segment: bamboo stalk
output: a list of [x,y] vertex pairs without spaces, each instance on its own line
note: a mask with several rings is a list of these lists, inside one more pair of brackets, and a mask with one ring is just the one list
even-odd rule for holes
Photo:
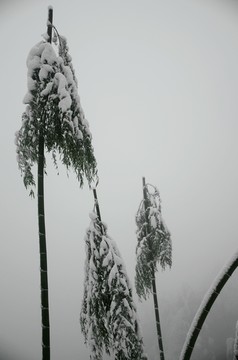
[[97,193],[95,187],[93,190],[94,200],[97,216],[99,221],[99,225],[101,230],[102,235],[105,235],[105,229],[101,219],[101,216],[99,204],[97,196]]
[[[160,356],[160,360],[164,360],[164,352],[163,347],[162,334],[160,320],[158,303],[158,299],[156,287],[155,272],[154,265],[151,261],[151,266],[152,286],[153,298],[154,304],[154,308],[156,323],[157,337],[159,349]],[[143,188],[143,194],[145,211],[146,221],[147,224],[146,229],[146,237],[150,233],[150,229],[148,211],[148,200],[146,190],[146,186],[145,177],[142,178]],[[150,247],[150,243],[148,240],[148,244]]]
[[162,334],[161,329],[159,312],[158,301],[156,286],[155,276],[155,272],[153,268],[152,279],[152,287],[153,293],[154,307],[156,323],[157,334],[157,338],[160,352],[160,359],[163,360],[164,360],[164,351],[163,347]]
[[98,218],[101,224],[101,217],[99,205],[97,195],[96,189],[94,187],[93,192],[94,198],[96,210]]
[[235,270],[238,266],[238,253],[232,258],[227,267],[224,268],[211,287],[197,312],[189,330],[186,341],[184,345],[179,360],[189,360],[191,356],[195,344],[198,336],[208,314],[216,299],[224,286]]
[[[46,240],[45,221],[44,198],[44,120],[42,117],[42,125],[40,130],[39,139],[39,146],[38,169],[38,216],[39,238],[40,264],[40,275],[41,297],[41,310],[42,332],[42,360],[50,360],[50,329],[49,306],[48,283],[47,253]],[[52,26],[51,26],[53,19],[53,10],[50,6],[48,9],[48,22],[47,26],[48,42],[52,42]]]

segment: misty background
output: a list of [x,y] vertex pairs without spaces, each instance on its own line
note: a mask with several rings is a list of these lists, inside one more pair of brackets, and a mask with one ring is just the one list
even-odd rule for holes
[[[46,33],[47,7],[52,4],[54,11],[54,23],[60,34],[66,36],[79,84],[79,93],[83,109],[90,125],[99,173],[98,195],[102,218],[107,223],[109,233],[118,245],[134,289],[136,235],[135,215],[142,197],[142,176],[159,189],[162,200],[162,214],[172,236],[173,248],[173,267],[157,275],[157,284],[166,360],[178,359],[188,328],[205,293],[221,268],[237,250],[238,180],[237,154],[238,106],[238,2],[229,0],[129,0],[73,1],[0,0],[1,55],[0,60],[1,78],[0,95],[1,111],[0,152],[1,174],[0,181],[1,195],[0,210],[1,220],[0,283],[0,360],[39,360],[41,356],[41,332],[37,200],[32,200],[25,189],[17,165],[13,134],[21,127],[21,115],[25,108],[22,101],[27,90],[26,79],[26,58],[31,48],[42,39],[41,34]],[[59,177],[50,159],[47,155],[47,176],[45,180],[45,204],[48,257],[52,360],[75,359],[90,359],[80,330],[79,317],[83,293],[84,265],[85,256],[84,237],[90,219],[88,213],[93,209],[93,196],[86,184],[82,190],[73,175],[61,167]],[[227,338],[234,337],[238,311],[237,271],[235,272],[211,310],[197,343],[192,359],[225,359]],[[146,350],[150,360],[158,359],[152,300],[140,303],[134,291]]]

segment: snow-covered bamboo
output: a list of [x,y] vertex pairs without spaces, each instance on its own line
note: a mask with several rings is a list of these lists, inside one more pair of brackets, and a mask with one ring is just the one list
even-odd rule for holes
[[143,349],[143,344],[138,322],[136,310],[132,296],[132,289],[126,271],[124,264],[116,244],[108,234],[106,225],[100,221],[97,213],[93,212],[90,215],[91,221],[85,237],[86,247],[85,278],[83,302],[80,316],[81,328],[85,337],[85,341],[90,347],[92,360],[99,360],[103,359],[103,351],[114,355],[116,360],[139,360],[146,359]]
[[136,278],[135,278],[137,294],[146,299],[151,292],[153,296],[156,323],[158,346],[159,344],[160,359],[164,360],[164,353],[160,319],[155,274],[157,270],[157,263],[164,269],[168,264],[170,267],[172,262],[171,255],[172,248],[171,243],[170,234],[163,220],[161,213],[161,203],[158,190],[154,187],[150,186],[153,190],[149,192],[149,185],[146,185],[145,179],[143,176],[143,200],[140,205],[136,217],[138,244],[136,250],[137,259],[136,270]]
[[59,154],[61,162],[68,168],[72,168],[76,174],[81,186],[85,175],[89,183],[93,181],[96,175],[96,162],[93,149],[91,142],[92,138],[88,122],[85,117],[82,109],[78,92],[77,82],[72,64],[72,59],[69,54],[67,42],[66,38],[58,35],[59,39],[59,43],[57,47],[48,42],[48,34],[45,39],[36,44],[31,50],[27,59],[27,65],[28,71],[27,78],[28,90],[24,98],[26,109],[22,116],[22,125],[20,129],[16,134],[15,140],[17,148],[17,160],[26,188],[30,188],[32,194],[35,184],[32,168],[34,164],[38,162],[39,146],[40,133],[44,138],[44,145],[47,152],[51,152],[54,162],[57,166],[57,153]]
[[225,265],[204,297],[200,306],[193,320],[187,335],[187,337],[182,350],[179,360],[189,360],[191,356],[196,341],[201,329],[208,314],[216,299],[220,293],[222,289],[230,277],[238,266],[238,250],[230,261]]
[[53,21],[53,9],[49,6],[48,13],[47,33],[44,39],[38,43],[31,49],[27,58],[27,84],[28,90],[23,101],[26,105],[26,109],[22,116],[22,125],[15,138],[18,165],[22,174],[25,187],[30,189],[30,194],[34,195],[35,180],[32,170],[33,165],[37,163],[38,169],[37,185],[38,195],[38,213],[39,235],[40,267],[41,303],[42,325],[42,352],[43,360],[50,360],[50,328],[48,286],[47,256],[44,203],[44,177],[46,165],[45,156],[45,150],[52,153],[53,161],[57,167],[57,152],[63,164],[74,170],[82,186],[84,175],[90,183],[96,176],[96,163],[91,142],[91,135],[87,121],[84,116],[77,91],[77,82],[69,53],[66,39],[58,35],[59,46],[53,46],[52,41]]

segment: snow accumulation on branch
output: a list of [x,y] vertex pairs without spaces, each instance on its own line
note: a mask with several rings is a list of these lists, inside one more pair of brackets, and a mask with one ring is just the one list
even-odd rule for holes
[[238,265],[238,250],[230,260],[222,269],[218,275],[210,288],[205,295],[195,316],[193,320],[189,330],[179,359],[182,360],[189,360],[197,338],[205,320],[211,308],[217,297],[228,280]]
[[20,129],[16,134],[17,158],[19,167],[23,176],[24,183],[26,187],[31,187],[35,185],[34,179],[31,169],[33,165],[38,159],[38,145],[40,135],[44,136],[44,141],[47,151],[52,153],[54,162],[56,158],[55,154],[58,152],[61,160],[67,168],[71,167],[75,172],[82,186],[84,174],[88,180],[90,184],[96,175],[96,162],[91,142],[91,135],[88,122],[85,118],[80,102],[78,91],[77,82],[69,53],[66,39],[60,36],[60,43],[57,54],[54,45],[44,40],[40,41],[31,49],[27,58],[27,92],[23,101],[26,105],[26,110],[22,116],[22,125]]
[[91,221],[85,237],[86,247],[85,277],[83,303],[80,318],[81,328],[85,338],[92,352],[91,358],[94,360],[101,360],[103,357],[103,352],[113,353],[116,360],[139,360],[146,359],[143,349],[142,337],[140,333],[135,306],[132,296],[132,289],[126,271],[125,266],[115,242],[111,238],[95,213],[91,213],[90,216]]
[[161,211],[161,201],[159,191],[154,186],[150,185],[150,189],[147,184],[145,188],[146,199],[143,199],[136,214],[136,222],[137,228],[136,233],[138,241],[136,251],[137,260],[136,269],[136,290],[139,297],[146,299],[152,290],[152,282],[153,274],[159,264],[164,270],[167,266],[172,266],[172,246],[170,233],[163,219]]

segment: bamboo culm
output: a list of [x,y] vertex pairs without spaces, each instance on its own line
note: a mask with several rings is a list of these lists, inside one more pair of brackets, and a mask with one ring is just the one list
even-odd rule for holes
[[40,262],[40,275],[41,297],[41,306],[42,328],[42,360],[50,360],[50,330],[49,311],[48,280],[47,257],[46,239],[45,224],[44,201],[44,138],[41,134],[39,141],[39,149],[38,172],[38,213],[39,235],[39,240]]
[[[39,237],[40,265],[40,275],[41,297],[41,310],[42,332],[42,360],[50,360],[50,328],[49,305],[48,282],[47,255],[46,239],[45,222],[44,197],[44,120],[45,112],[43,111],[42,125],[40,131],[39,138],[38,171],[38,215]],[[48,24],[47,28],[48,40],[51,44],[52,36],[52,26],[50,25],[53,21],[53,9],[49,7],[48,14]]]
[[160,324],[160,320],[158,302],[156,286],[155,273],[154,269],[152,269],[152,289],[153,293],[154,307],[156,323],[157,335],[160,353],[160,359],[163,360],[164,360],[164,352],[163,345],[161,328]]
[[205,300],[199,309],[189,330],[188,335],[180,356],[180,360],[189,360],[191,356],[194,346],[207,316],[216,299],[224,286],[235,270],[238,266],[238,252],[236,255],[225,269],[221,275],[217,278],[211,288],[212,290],[208,294]]

